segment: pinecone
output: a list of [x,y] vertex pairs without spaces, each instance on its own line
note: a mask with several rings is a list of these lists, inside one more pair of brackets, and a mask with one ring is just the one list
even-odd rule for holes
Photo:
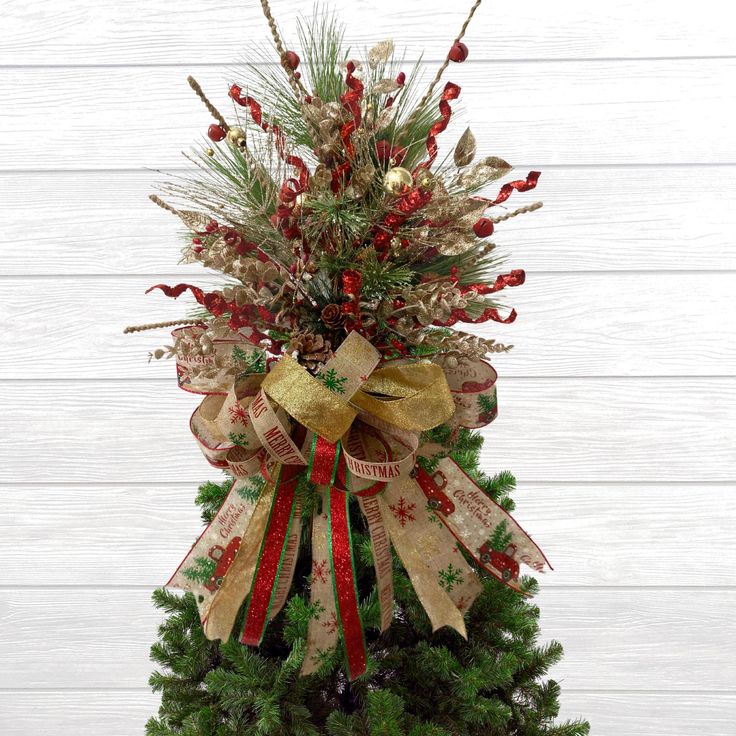
[[292,337],[287,348],[287,352],[298,359],[299,362],[310,370],[314,370],[322,367],[326,361],[330,359],[333,355],[330,342],[321,335],[316,335],[309,332],[301,332]]
[[329,328],[334,329],[338,328],[343,324],[345,317],[340,306],[337,304],[332,303],[325,306],[321,311],[320,317],[324,325]]

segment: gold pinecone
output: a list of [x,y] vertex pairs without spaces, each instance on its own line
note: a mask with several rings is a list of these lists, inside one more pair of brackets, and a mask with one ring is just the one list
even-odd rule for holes
[[287,352],[293,355],[295,352],[297,358],[300,363],[309,369],[315,369],[320,367],[333,356],[330,341],[324,339],[323,335],[318,335],[308,332],[301,332],[292,337],[287,348]]

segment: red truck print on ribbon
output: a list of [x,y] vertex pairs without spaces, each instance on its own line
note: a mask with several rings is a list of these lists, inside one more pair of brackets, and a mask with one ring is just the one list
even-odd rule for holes
[[517,549],[515,545],[509,544],[503,552],[492,549],[489,540],[479,548],[479,558],[482,563],[490,566],[498,570],[503,581],[507,582],[518,579],[520,570],[518,562],[514,559]]
[[441,471],[437,471],[431,477],[427,472],[417,465],[411,473],[421,488],[428,500],[428,506],[433,510],[441,513],[446,516],[452,514],[455,510],[455,505],[443,491],[446,487],[448,483],[446,476]]
[[241,541],[241,536],[235,536],[228,544],[226,548],[220,545],[215,545],[208,550],[208,557],[216,562],[216,567],[208,582],[205,584],[205,588],[214,593],[221,587],[223,580],[239,549]]

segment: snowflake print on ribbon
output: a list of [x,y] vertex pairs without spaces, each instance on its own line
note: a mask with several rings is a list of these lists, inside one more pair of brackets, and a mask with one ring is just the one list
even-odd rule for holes
[[238,433],[232,432],[227,436],[233,444],[243,447],[247,447],[249,443],[246,433]]
[[336,370],[331,368],[316,375],[317,379],[321,381],[326,388],[334,393],[340,394],[345,393],[344,385],[347,381],[347,377],[342,376],[338,376]]
[[312,566],[312,574],[314,579],[319,581],[323,584],[327,582],[329,571],[327,559],[319,561],[313,559]]
[[390,509],[403,528],[409,522],[415,521],[416,519],[412,512],[416,509],[416,504],[412,503],[407,504],[405,498],[401,496],[398,503],[389,506]]
[[458,601],[457,600],[456,607],[461,611],[465,611],[468,607],[471,600],[462,595]]
[[228,408],[231,424],[240,423],[247,425],[249,422],[249,416],[246,408],[239,403],[237,403]]
[[322,622],[322,627],[326,629],[327,633],[333,633],[337,632],[339,628],[339,624],[336,613],[333,611],[327,621]]
[[438,581],[441,587],[448,592],[452,591],[456,585],[461,585],[464,581],[461,569],[455,568],[451,562],[444,570],[440,570],[438,574],[439,581]]
[[310,607],[310,617],[315,620],[319,620],[320,616],[327,610],[322,604],[320,600],[316,600]]

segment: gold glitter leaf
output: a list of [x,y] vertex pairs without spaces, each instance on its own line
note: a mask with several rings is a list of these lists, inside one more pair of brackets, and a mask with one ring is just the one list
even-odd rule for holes
[[469,126],[461,136],[454,151],[454,161],[457,167],[464,167],[471,163],[476,153],[476,140]]
[[449,232],[441,238],[432,243],[442,255],[454,256],[461,255],[477,245],[477,241],[472,233],[461,231]]
[[375,126],[377,130],[381,130],[389,126],[394,120],[396,112],[396,106],[391,106],[393,107],[383,109],[377,116]]
[[193,231],[203,231],[212,218],[209,216],[200,212],[188,210],[180,210],[175,212],[180,218],[187,228]]
[[400,86],[395,80],[387,78],[380,80],[374,84],[371,90],[371,93],[376,94],[388,94],[397,90]]
[[392,40],[385,40],[375,45],[369,52],[369,65],[374,68],[378,66],[379,64],[387,62],[391,57],[394,51],[394,44]]
[[507,174],[513,167],[501,158],[491,156],[485,158],[478,162],[470,169],[459,177],[461,185],[467,188],[475,189],[500,178]]

